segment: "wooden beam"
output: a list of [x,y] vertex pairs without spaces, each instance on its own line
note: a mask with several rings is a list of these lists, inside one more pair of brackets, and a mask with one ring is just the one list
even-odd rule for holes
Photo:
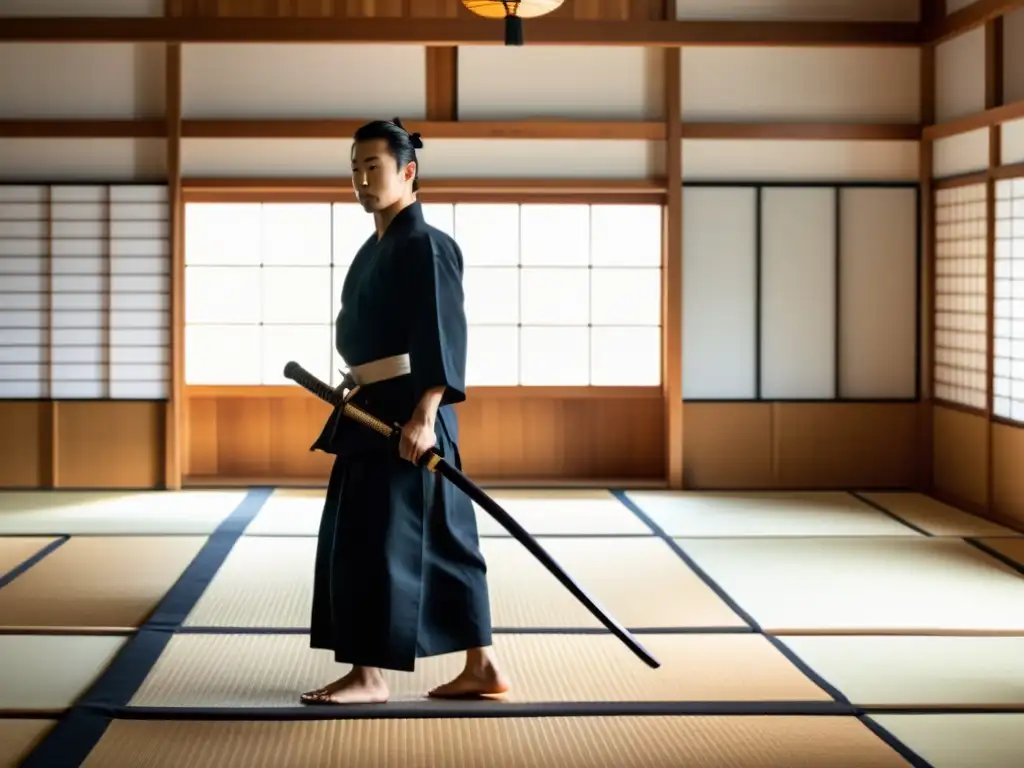
[[152,120],[62,119],[53,120],[39,119],[0,119],[0,138],[164,138],[167,134],[167,126],[165,120],[159,119]]
[[[630,180],[498,179],[425,179],[420,193],[425,203],[455,203],[471,201],[478,203],[542,203],[635,204],[663,205],[666,198],[667,181],[663,179]],[[188,203],[236,202],[350,202],[354,200],[350,180],[346,178],[298,178],[226,178],[203,178],[183,179],[183,200]]]
[[[419,131],[427,142],[432,139],[541,139],[665,141],[667,137],[667,122],[640,121],[552,120],[457,121],[408,121],[404,123],[410,131]],[[899,140],[917,141],[921,138],[922,126],[910,123],[884,124],[865,123],[789,122],[772,123],[686,122],[680,127],[683,139],[748,139]],[[182,138],[289,138],[316,139],[329,138],[348,139],[367,119],[230,120],[184,120],[182,126]]]
[[[422,192],[470,192],[493,191],[509,193],[542,191],[567,195],[584,194],[632,194],[641,195],[653,193],[664,194],[667,188],[665,179],[490,179],[435,179],[425,178],[421,185]],[[189,193],[202,190],[269,191],[295,190],[306,191],[341,190],[347,193],[351,193],[351,181],[348,177],[326,178],[205,178],[196,177],[182,179],[183,192]]]
[[[987,230],[986,235],[986,377],[987,445],[986,468],[986,511],[990,516],[995,510],[994,424],[995,302],[996,283],[995,276],[996,222],[996,191],[997,181],[993,176],[993,171],[1001,165],[1001,123],[991,123],[988,129],[988,140],[989,148],[986,211]],[[1004,25],[1001,16],[985,21],[985,110],[995,110],[1003,106],[1003,55]]]
[[183,455],[189,442],[183,432],[187,425],[184,410],[187,406],[183,393],[185,360],[184,355],[185,308],[185,267],[183,213],[183,204],[181,190],[181,119],[182,87],[181,46],[176,44],[166,46],[166,105],[167,161],[171,298],[170,317],[171,363],[170,367],[171,381],[170,394],[165,411],[165,461],[164,486],[170,490],[180,490],[184,473],[183,463],[187,460]]
[[918,141],[921,137],[922,125],[909,123],[901,124],[790,122],[771,123],[683,122],[682,127],[682,139],[730,139],[763,140],[767,139],[842,140],[861,141],[868,140],[891,141]]
[[[934,388],[935,288],[935,197],[933,180],[934,156],[933,141],[925,137],[923,132],[919,147],[919,237],[920,241],[918,291],[920,296],[918,322],[919,333],[918,368],[917,378],[919,398],[917,489],[925,493],[935,492],[933,472],[934,458],[934,410],[932,401]],[[936,64],[935,46],[929,43],[922,46],[920,52],[919,117],[924,126],[935,122],[936,96]],[[926,25],[944,15],[944,0],[921,0],[921,18]]]
[[682,373],[682,346],[683,239],[682,140],[683,134],[681,80],[681,53],[679,48],[665,52],[665,103],[667,195],[664,211],[662,289],[662,384],[665,401],[666,439],[666,480],[670,488],[683,489],[685,482],[685,472]]
[[[540,120],[465,121],[442,119],[405,122],[407,129],[421,133],[426,141],[434,139],[530,139],[663,141],[668,137],[665,121],[629,121],[544,119]],[[772,123],[684,122],[680,130],[683,139],[748,139],[879,140],[919,140],[923,128],[916,124],[789,122]],[[180,139],[349,139],[358,127],[371,119],[328,118],[324,119],[205,119],[180,121]],[[34,120],[0,119],[0,138],[168,138],[167,120]],[[987,125],[989,120],[1024,116],[1024,102],[991,113],[983,113],[925,129],[933,133],[947,131],[954,133]]]
[[1024,99],[988,109],[982,112],[931,125],[926,126],[922,132],[922,137],[931,141],[1001,124],[1013,120],[1024,118]]
[[[530,386],[469,386],[467,392],[468,396],[514,397],[524,399],[549,399],[554,397],[572,399],[601,399],[618,398],[656,400],[662,396],[660,388],[655,386],[578,386],[574,387]],[[189,385],[183,390],[186,398],[216,398],[245,399],[274,397],[291,398],[309,398],[309,392],[297,385]]]
[[1010,13],[1024,6],[1024,0],[976,0],[973,3],[951,14],[941,16],[931,24],[925,26],[926,36],[932,43],[938,43],[958,36],[973,29]]
[[458,47],[427,47],[425,51],[426,61],[426,85],[427,119],[431,121],[458,121]]
[[[6,18],[0,26],[0,42],[97,42],[242,43],[246,42],[419,44],[432,46],[503,45],[503,26],[498,22],[473,18],[173,18],[22,18]],[[676,47],[683,45],[890,46],[917,46],[922,42],[923,28],[919,23],[855,22],[678,21],[596,21],[554,17],[527,20],[524,35],[527,45],[570,45]]]
[[[457,121],[432,121],[402,120],[409,132],[421,132],[425,143],[433,139],[570,139],[665,140],[665,125],[661,122],[622,121],[547,120]],[[350,139],[356,129],[372,118],[359,119],[205,120],[184,120],[182,124],[182,137],[187,139],[202,138],[289,138],[318,139],[327,138]]]

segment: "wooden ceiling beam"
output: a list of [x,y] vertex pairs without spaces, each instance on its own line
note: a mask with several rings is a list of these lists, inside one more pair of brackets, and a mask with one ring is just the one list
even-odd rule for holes
[[[411,18],[184,18],[166,17],[144,18],[32,18],[6,18],[0,26],[0,42],[26,42],[299,43],[400,43],[438,46],[503,45],[503,25],[483,19]],[[919,23],[716,21],[597,21],[560,18],[539,18],[525,22],[526,45],[570,45],[676,47],[681,45],[840,46],[915,46],[922,43],[922,27]]]
[[946,121],[925,127],[922,133],[924,139],[932,141],[997,125],[1014,120],[1024,118],[1024,99],[999,106],[980,112]]
[[927,40],[934,44],[953,38],[995,19],[1006,15],[1020,8],[1024,8],[1024,0],[976,0],[975,2],[947,16],[941,16],[935,20],[933,24],[925,27]]
[[83,139],[100,138],[163,138],[167,136],[167,128],[165,119],[0,119],[0,138],[79,138]]
[[[407,129],[421,133],[426,141],[446,139],[611,140],[664,141],[668,138],[665,121],[603,121],[544,119],[540,120],[453,121],[410,120],[405,122]],[[683,122],[681,128],[682,139],[791,140],[909,141],[921,138],[922,126],[911,123],[755,122]],[[349,139],[359,126],[372,118],[361,119],[206,119],[181,121],[180,139]],[[0,119],[0,138],[163,138],[168,135],[165,120],[39,120]],[[1019,103],[926,129],[932,133],[945,131],[947,135],[985,125],[994,119],[1011,119],[1019,114],[1021,107]]]
[[[402,120],[408,131],[421,133],[425,142],[437,139],[595,139],[642,140],[656,141],[665,139],[665,125],[661,122],[625,121],[546,120],[436,121]],[[362,119],[202,120],[184,120],[182,126],[182,137],[187,139],[202,138],[351,138],[358,127],[373,118]]]

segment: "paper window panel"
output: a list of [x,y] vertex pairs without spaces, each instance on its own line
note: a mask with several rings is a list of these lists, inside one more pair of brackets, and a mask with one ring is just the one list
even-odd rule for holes
[[159,185],[127,185],[110,188],[110,231],[109,348],[108,357],[110,398],[159,400],[169,398],[171,377],[170,330],[170,277],[171,269],[169,203],[167,186]]
[[49,190],[42,186],[13,186],[0,186],[0,398],[43,398],[49,395],[49,370],[48,221]]
[[109,190],[103,185],[52,186],[50,197],[50,258],[51,302],[50,311],[52,364],[50,368],[51,396],[55,399],[99,399],[109,397],[108,361],[110,257],[109,230]]
[[934,395],[938,399],[978,409],[987,408],[988,383],[987,358],[987,268],[986,245],[987,231],[986,184],[973,184],[935,191],[935,330]]
[[[434,204],[423,208],[429,223],[454,236],[463,253],[465,306],[470,331],[467,381],[470,386],[605,386],[658,385],[661,379],[660,290],[661,211],[659,206]],[[186,219],[186,384],[265,385],[285,383],[280,370],[292,356],[323,379],[337,386],[346,364],[334,348],[334,320],[341,307],[341,291],[354,256],[372,234],[372,218],[354,203],[335,203],[328,209],[316,206],[189,204]],[[571,252],[551,247],[553,233],[564,246],[566,229],[572,229]],[[232,345],[230,365],[216,355],[217,346]],[[627,223],[647,226],[651,231],[621,231]],[[623,294],[641,298],[627,309],[620,300]],[[300,254],[286,247],[297,242]]]
[[994,259],[993,336],[993,415],[1024,424],[1024,178],[1001,180],[996,183],[996,235]]

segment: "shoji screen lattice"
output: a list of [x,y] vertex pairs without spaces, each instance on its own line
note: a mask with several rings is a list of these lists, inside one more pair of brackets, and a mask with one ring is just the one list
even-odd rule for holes
[[164,186],[71,185],[67,186],[0,186],[0,397],[30,399],[165,399],[168,395],[170,379],[170,257],[167,192]]

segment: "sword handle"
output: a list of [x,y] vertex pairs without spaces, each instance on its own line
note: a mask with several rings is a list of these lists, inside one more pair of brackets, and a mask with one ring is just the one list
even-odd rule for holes
[[[396,440],[400,437],[401,430],[398,426],[393,427],[364,410],[346,401],[343,395],[320,380],[296,362],[290,360],[284,368],[284,376],[302,386],[323,400],[341,409],[344,415],[375,431],[386,438]],[[420,464],[434,473],[442,457],[432,448],[423,455]]]

